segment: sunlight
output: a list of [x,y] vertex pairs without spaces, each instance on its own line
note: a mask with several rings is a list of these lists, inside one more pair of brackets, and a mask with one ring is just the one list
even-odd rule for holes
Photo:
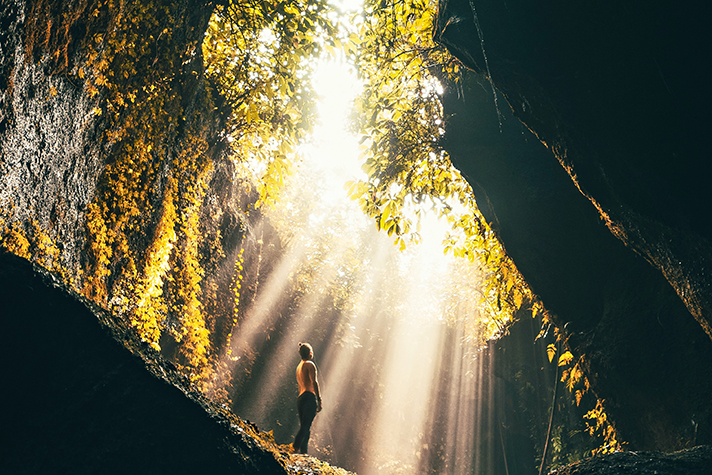
[[363,10],[363,0],[332,0],[331,3],[341,10],[342,13],[353,12],[359,12]]
[[461,275],[451,256],[444,256],[442,244],[450,224],[433,209],[423,212],[418,233],[421,240],[402,251],[364,215],[357,203],[349,199],[343,186],[349,180],[364,179],[357,137],[348,132],[346,121],[352,101],[362,86],[342,57],[320,62],[312,79],[319,96],[318,110],[320,119],[308,144],[300,148],[301,161],[294,175],[287,180],[280,202],[266,214],[270,222],[290,242],[233,331],[231,368],[235,411],[262,427],[273,428],[279,443],[289,443],[296,430],[294,369],[298,362],[297,343],[308,340],[314,345],[325,408],[314,422],[310,450],[321,458],[363,474],[417,473],[431,466],[449,467],[450,473],[465,473],[472,467],[477,433],[492,426],[480,408],[490,384],[483,379],[482,362],[474,358],[476,346],[466,343],[464,324],[453,325],[449,311],[472,312],[471,297],[453,304],[460,296],[456,281]]
[[360,91],[361,85],[354,73],[350,71],[343,58],[340,57],[328,60],[323,60],[318,64],[313,79],[314,87],[319,96],[318,108],[319,122],[315,128],[311,142],[298,150],[304,158],[306,166],[315,166],[322,170],[325,175],[324,183],[325,191],[324,202],[347,199],[344,185],[345,181],[366,177],[361,170],[358,158],[360,151],[357,138],[346,130],[348,112],[354,98]]

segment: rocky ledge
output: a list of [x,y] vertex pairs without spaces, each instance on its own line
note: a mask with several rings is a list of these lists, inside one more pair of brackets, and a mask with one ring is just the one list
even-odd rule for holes
[[123,324],[69,292],[51,275],[10,254],[0,254],[0,316],[3,338],[0,353],[5,366],[0,417],[0,473],[26,474],[153,473],[229,473],[274,474],[303,473],[299,468],[310,464],[311,473],[346,473],[310,458],[292,456],[280,450],[268,434],[204,398],[167,362],[131,334]]
[[621,475],[625,474],[648,475],[707,475],[712,473],[712,446],[700,446],[693,448],[669,454],[664,454],[653,452],[624,452],[611,454],[604,456],[590,458],[554,471],[549,475]]

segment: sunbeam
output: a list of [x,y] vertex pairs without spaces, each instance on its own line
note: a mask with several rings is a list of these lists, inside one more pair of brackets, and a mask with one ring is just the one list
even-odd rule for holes
[[[302,148],[300,165],[283,190],[281,200],[266,214],[271,224],[287,236],[288,245],[259,286],[232,332],[231,351],[224,354],[231,372],[233,410],[263,427],[273,429],[278,443],[289,444],[297,428],[295,367],[299,361],[297,345],[305,340],[313,344],[324,408],[314,421],[309,451],[329,461],[364,474],[415,473],[465,473],[482,464],[477,437],[491,445],[493,420],[484,408],[492,389],[478,348],[479,340],[466,337],[468,321],[476,321],[476,309],[458,296],[463,291],[455,284],[465,267],[470,277],[477,269],[443,254],[442,245],[449,225],[432,211],[421,217],[420,242],[400,251],[385,233],[377,231],[373,223],[345,193],[344,183],[361,177],[358,139],[347,131],[345,120],[352,100],[361,86],[342,59],[320,63],[313,83],[320,96],[319,109],[321,120],[310,143]],[[461,315],[453,319],[453,309]]]

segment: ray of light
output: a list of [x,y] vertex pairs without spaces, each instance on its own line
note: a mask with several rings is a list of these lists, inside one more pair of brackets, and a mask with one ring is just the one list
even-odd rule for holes
[[[343,185],[346,180],[363,177],[359,164],[357,140],[343,129],[343,118],[349,101],[359,86],[342,65],[322,64],[317,89],[322,93],[322,123],[312,144],[304,149],[303,172],[311,173],[306,183],[295,178],[289,193],[313,192],[319,199],[303,222],[293,223],[291,243],[264,283],[234,332],[233,354],[252,358],[232,367],[241,383],[233,396],[238,414],[251,418],[262,428],[273,428],[280,443],[289,443],[296,430],[296,384],[293,371],[299,361],[296,343],[307,340],[315,344],[315,360],[319,367],[324,409],[314,422],[311,452],[363,475],[399,473],[488,473],[497,418],[488,408],[492,397],[491,362],[465,341],[465,324],[453,324],[445,313],[454,295],[451,266],[440,250],[446,226],[432,214],[423,220],[423,242],[400,253],[384,233],[377,233],[374,226],[346,196]],[[285,211],[278,219],[297,219]],[[464,305],[456,306],[463,312],[473,312]]]

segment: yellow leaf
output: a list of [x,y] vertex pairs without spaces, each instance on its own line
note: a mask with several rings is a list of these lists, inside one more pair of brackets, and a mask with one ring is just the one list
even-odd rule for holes
[[547,346],[547,353],[549,361],[550,362],[552,362],[555,355],[557,351],[556,346],[552,343]]
[[391,215],[392,211],[392,201],[390,201],[385,207],[382,214],[381,219],[381,227],[385,227],[384,224],[388,219]]
[[562,354],[559,358],[558,362],[558,366],[563,366],[571,362],[573,358],[573,356],[570,351],[566,351],[566,352]]
[[518,309],[520,308],[523,302],[523,294],[522,296],[521,292],[515,292],[514,296],[514,300],[515,308]]

